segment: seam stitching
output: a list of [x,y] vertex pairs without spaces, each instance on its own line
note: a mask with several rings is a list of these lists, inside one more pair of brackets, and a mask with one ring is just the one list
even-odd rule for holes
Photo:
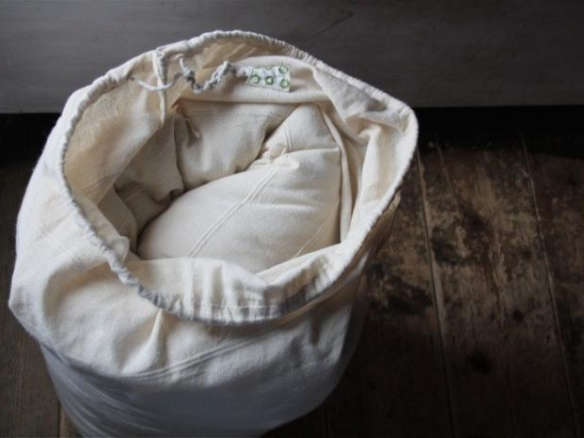
[[255,198],[270,181],[277,172],[277,167],[274,167],[267,175],[263,177],[244,199],[231,207],[215,222],[205,231],[200,239],[194,244],[191,247],[187,254],[188,256],[193,257],[197,255],[204,247],[208,242],[212,235],[234,215],[239,210],[247,203]]

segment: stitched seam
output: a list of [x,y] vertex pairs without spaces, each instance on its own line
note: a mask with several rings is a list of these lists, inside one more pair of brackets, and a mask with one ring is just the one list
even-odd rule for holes
[[243,200],[229,208],[224,214],[205,231],[200,240],[193,245],[186,255],[193,257],[201,251],[214,233],[223,225],[240,209],[247,203],[255,198],[269,182],[277,172],[277,167],[274,167],[271,172],[270,172],[259,181],[257,185],[253,188]]

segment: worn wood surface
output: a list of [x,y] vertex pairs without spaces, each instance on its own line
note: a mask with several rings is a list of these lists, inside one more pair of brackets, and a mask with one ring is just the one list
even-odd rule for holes
[[519,134],[511,124],[498,122],[492,117],[475,121],[460,113],[458,122],[430,136],[422,145],[421,160],[423,167],[424,202],[431,245],[434,280],[440,302],[440,320],[445,339],[444,346],[452,395],[456,433],[461,436],[573,436],[575,426],[561,353],[551,293],[547,281],[544,249],[541,244],[527,165]]
[[90,83],[109,69],[143,52],[167,43],[190,38],[206,31],[240,29],[264,33],[287,41],[317,56],[332,65],[369,82],[416,106],[584,104],[584,58],[581,54],[584,48],[584,2],[577,0],[550,1],[484,0],[480,2],[419,0],[414,2],[395,0],[372,0],[361,2],[350,0],[158,0],[154,1],[80,0],[0,0],[0,53],[3,59],[0,74],[0,112],[60,111],[66,98],[73,90]]
[[[537,206],[538,219],[545,250],[549,286],[556,300],[556,316],[560,324],[570,390],[580,428],[584,422],[584,218],[584,133],[581,129],[581,114],[565,110],[542,116],[533,129],[522,129],[522,137],[525,149],[529,159],[531,179]],[[546,129],[550,125],[557,128],[553,130]]]
[[[359,346],[337,389],[319,409],[268,434],[270,438],[305,436],[326,437],[436,436],[441,437],[581,437],[584,414],[584,152],[584,135],[579,130],[584,108],[546,108],[542,109],[420,110],[420,150],[402,186],[402,202],[396,213],[391,234],[368,270],[371,306]],[[0,357],[0,436],[76,436],[74,429],[59,409],[38,350],[5,308],[0,307],[2,350]],[[12,148],[0,168],[0,230],[4,238],[0,253],[0,281],[5,299],[13,261],[13,230],[16,210],[31,166],[53,117],[30,116],[28,125],[14,115],[0,124],[6,132],[18,132],[28,137],[22,147]],[[33,124],[40,129],[22,133],[22,127]]]

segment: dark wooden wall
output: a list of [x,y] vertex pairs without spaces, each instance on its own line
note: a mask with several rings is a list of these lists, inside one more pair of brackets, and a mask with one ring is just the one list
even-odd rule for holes
[[584,2],[580,0],[531,0],[435,1],[371,0],[367,1],[331,0],[130,0],[126,1],[56,0],[0,0],[0,112],[58,112],[69,94],[112,67],[137,54],[163,44],[192,37],[205,31],[236,28],[268,34],[292,43],[350,74],[365,80],[418,107],[508,105],[584,104]]

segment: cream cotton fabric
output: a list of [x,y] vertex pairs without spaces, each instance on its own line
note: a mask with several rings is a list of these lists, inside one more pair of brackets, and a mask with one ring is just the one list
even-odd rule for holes
[[[83,435],[255,436],[306,413],[318,405],[335,386],[356,344],[365,310],[363,269],[386,232],[398,199],[397,191],[415,148],[417,129],[415,115],[405,104],[372,87],[342,73],[286,43],[253,33],[217,31],[147,52],[114,69],[70,97],[32,175],[18,218],[17,253],[9,305],[20,322],[40,343],[59,396],[70,417]],[[291,80],[280,87],[265,80],[265,71],[282,67]],[[256,83],[255,70],[264,76]]]
[[[142,234],[137,253],[144,259],[171,257],[210,257],[230,261],[253,272],[258,272],[306,253],[337,243],[341,172],[339,148],[329,131],[316,105],[299,105],[275,130],[262,146],[260,136],[245,131],[264,127],[263,120],[249,120],[249,107],[245,108],[246,112],[223,125],[223,129],[241,133],[242,149],[246,147],[251,138],[256,147],[261,146],[259,158],[253,161],[246,170],[223,177],[186,192],[172,203],[169,208],[148,225]],[[203,149],[207,146],[216,150],[222,139],[217,143],[208,145],[195,143],[189,147]],[[206,125],[197,126],[203,137],[206,132]],[[215,112],[206,121],[212,123]]]

